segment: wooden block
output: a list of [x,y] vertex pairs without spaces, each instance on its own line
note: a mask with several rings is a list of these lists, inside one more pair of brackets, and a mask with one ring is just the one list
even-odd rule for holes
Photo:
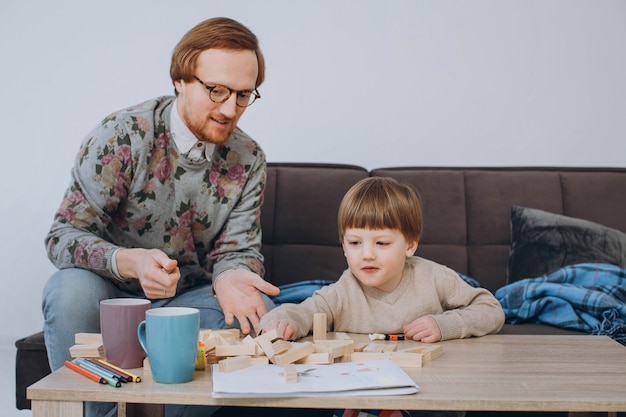
[[213,354],[207,354],[206,357],[206,362],[207,366],[219,363],[219,361],[225,359],[224,357],[219,357]]
[[342,340],[343,343],[339,343],[337,344],[338,346],[336,347],[343,347],[343,353],[344,355],[348,355],[354,352],[354,341],[351,339],[347,340]]
[[69,350],[71,357],[78,358],[104,358],[104,349],[102,344],[77,344],[70,347]]
[[267,339],[260,339],[261,336],[258,336],[255,340],[265,355],[271,360],[272,360],[275,355],[274,350],[273,352],[272,342]]
[[423,361],[423,355],[418,353],[404,352],[355,352],[350,355],[353,362],[372,360],[392,359],[399,367],[422,367]]
[[352,362],[352,354],[346,354],[348,355],[344,355],[341,357],[336,359],[335,362],[341,362],[339,363],[348,362]]
[[402,350],[402,352],[419,353],[423,355],[425,361],[429,361],[435,359],[439,357],[443,354],[443,345],[430,345],[428,346],[422,346],[414,347]]
[[269,340],[270,341],[274,341],[278,339],[283,339],[282,334],[279,334],[278,330],[277,329],[273,329],[269,331],[264,333],[256,338],[255,339],[259,339],[257,338],[262,337]]
[[375,342],[371,342],[366,346],[364,347],[362,351],[365,352],[383,352],[385,347],[385,343]]
[[426,352],[422,352],[422,353],[425,357],[426,360],[431,360],[435,359],[439,357],[443,354],[443,345],[432,345],[427,348]]
[[212,333],[215,334],[220,335],[225,338],[232,337],[238,340],[241,338],[240,333],[241,335],[240,330],[236,328],[231,328],[233,329],[216,329],[212,330]]
[[267,356],[255,356],[251,357],[251,364],[256,365],[265,365],[269,364],[269,360]]
[[239,339],[229,335],[217,335],[221,337],[221,341],[220,345],[234,345],[241,344],[241,341],[240,343]]
[[199,342],[204,342],[210,337],[212,330],[210,329],[200,329],[199,334]]
[[256,342],[253,337],[248,334],[248,335],[241,340],[241,343],[251,345],[255,345],[256,347]]
[[362,352],[366,346],[370,343],[366,342],[362,342],[355,345],[354,350],[356,352]]
[[326,335],[327,333],[327,317],[326,313],[314,313],[313,320],[313,340],[324,340],[328,337]]
[[328,352],[332,353],[334,359],[336,359],[344,355],[352,353],[354,350],[354,342],[351,338],[350,340],[323,340],[315,341],[314,346],[314,352]]
[[275,355],[280,354],[285,352],[291,348],[292,343],[281,339],[279,339],[273,342],[272,343],[272,348]]
[[394,341],[395,342],[388,342],[384,343],[383,350],[383,352],[392,352],[397,350],[398,343]]
[[382,341],[375,341],[367,344],[362,350],[364,352],[392,352],[397,350],[398,342],[392,341],[394,342]]
[[215,336],[211,336],[206,339],[204,339],[205,351],[206,354],[214,353],[215,347],[220,343],[221,337],[217,336],[213,335]]
[[335,339],[338,340],[353,340],[347,333],[343,332],[336,332],[335,335]]
[[102,337],[100,333],[75,333],[75,344],[79,344],[98,345],[102,344]]
[[205,345],[219,346],[226,345],[232,345],[238,343],[238,341],[231,337],[225,337],[219,334],[211,334],[208,339],[207,338],[205,342],[204,341]]
[[256,353],[252,356],[257,356],[263,353],[262,349],[260,347],[256,342],[252,336],[248,335],[243,339],[242,338],[241,343],[247,345],[254,346],[254,350]]
[[218,366],[219,364],[219,370],[226,373],[231,372],[251,366],[251,356],[236,356],[234,357],[230,357],[219,361]]
[[273,329],[269,331],[258,336],[254,339],[257,344],[269,359],[272,360],[275,355],[272,345],[272,342],[280,338],[281,338],[276,329]]
[[256,344],[254,345],[239,343],[240,344],[217,345],[215,348],[215,355],[224,357],[239,356],[245,355],[250,356],[256,356],[258,352]]
[[292,343],[292,347],[287,351],[279,355],[275,355],[273,358],[273,362],[278,365],[283,366],[286,364],[295,362],[300,359],[312,353],[314,349],[313,347],[313,343],[306,341],[308,342],[296,342]]
[[315,352],[311,353],[304,357],[295,361],[295,363],[302,364],[330,364],[334,362],[334,358],[331,352]]
[[240,329],[201,329],[199,332],[199,342],[203,342],[207,339],[212,336],[220,336],[226,338],[232,337],[238,340],[240,339]]
[[291,363],[284,365],[285,382],[288,383],[297,383],[298,381],[298,375],[297,370],[295,365]]

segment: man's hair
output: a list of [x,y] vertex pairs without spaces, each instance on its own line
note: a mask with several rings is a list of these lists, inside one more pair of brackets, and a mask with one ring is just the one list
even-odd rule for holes
[[194,78],[198,56],[206,49],[219,49],[235,51],[241,51],[250,50],[256,53],[258,64],[258,74],[255,87],[259,87],[265,79],[265,64],[263,55],[260,49],[257,37],[246,27],[237,21],[227,18],[219,17],[205,20],[194,27],[186,33],[176,46],[172,54],[170,70],[170,76],[173,83],[178,80],[182,80],[186,82],[192,82]]
[[342,200],[338,213],[338,225],[340,242],[342,242],[347,229],[353,228],[374,230],[387,229],[397,230],[401,232],[408,242],[419,242],[422,233],[423,221],[421,203],[415,191],[411,186],[400,183],[393,178],[385,177],[370,177],[360,181],[349,189]]

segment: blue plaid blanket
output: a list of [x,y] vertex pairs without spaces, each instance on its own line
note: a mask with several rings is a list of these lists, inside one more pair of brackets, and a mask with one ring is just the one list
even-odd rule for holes
[[606,264],[585,263],[564,267],[552,273],[535,278],[524,279],[507,285],[496,291],[495,295],[501,304],[506,316],[506,322],[512,324],[527,322],[537,322],[563,328],[583,331],[595,335],[606,335],[621,343],[626,345],[626,269]]

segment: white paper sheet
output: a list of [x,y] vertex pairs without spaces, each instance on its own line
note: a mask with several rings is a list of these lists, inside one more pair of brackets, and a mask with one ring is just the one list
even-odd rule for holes
[[418,385],[394,362],[390,360],[373,360],[369,361],[338,363],[323,365],[315,365],[301,364],[295,366],[299,374],[297,383],[287,383],[285,379],[284,370],[281,366],[273,365],[255,365],[235,371],[227,373],[220,372],[218,365],[212,365],[213,397],[270,397],[319,396],[400,395],[417,393],[419,389]]

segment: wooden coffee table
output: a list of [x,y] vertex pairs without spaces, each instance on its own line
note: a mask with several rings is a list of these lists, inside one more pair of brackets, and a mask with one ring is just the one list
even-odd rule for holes
[[[612,416],[619,411],[626,411],[626,347],[604,336],[571,335],[491,335],[485,337],[443,342],[443,355],[419,368],[404,369],[420,386],[420,393],[410,395],[362,397],[234,398],[212,398],[211,370],[196,371],[193,382],[171,385],[154,383],[149,373],[141,369],[133,370],[144,379],[141,383],[125,384],[121,389],[95,383],[66,368],[60,369],[27,388],[27,397],[32,400],[32,417],[83,417],[83,402],[88,401],[119,402],[121,416],[136,403],[153,407],[151,413],[163,411],[159,404],[216,405],[304,408],[352,408],[429,410],[605,412]],[[367,335],[350,335],[357,341],[367,340]],[[400,349],[418,342],[402,341]]]

